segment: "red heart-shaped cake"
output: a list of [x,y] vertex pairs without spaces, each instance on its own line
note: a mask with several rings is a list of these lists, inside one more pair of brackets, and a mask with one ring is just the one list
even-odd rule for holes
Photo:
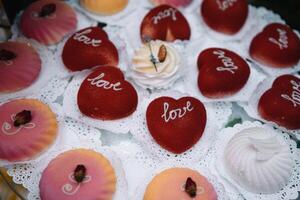
[[201,137],[205,129],[206,123],[206,110],[204,106],[198,99],[191,97],[183,97],[177,100],[170,97],[159,97],[150,103],[147,109],[146,115],[147,125],[150,133],[154,139],[160,146],[169,151],[178,154],[182,153],[189,149],[196,144]]
[[253,59],[266,66],[276,68],[284,68],[291,67],[295,65],[299,62],[300,58],[300,39],[293,31],[290,27],[284,24],[277,23],[273,23],[266,26],[263,31],[256,35],[252,41],[250,47],[250,54]]
[[285,127],[289,129],[300,129],[300,79],[292,75],[287,75],[278,76],[273,83],[272,87],[263,94],[260,98],[258,105],[258,110],[261,117],[268,121],[272,121],[276,123],[281,126]]
[[200,90],[203,95],[209,98],[221,98],[233,95],[242,89],[247,82],[250,75],[250,69],[248,65],[245,60],[235,53],[226,49],[218,48],[210,48],[201,52],[198,58],[198,67],[199,71],[198,80],[198,86]]
[[149,11],[149,12],[144,18],[141,25],[140,30],[141,38],[143,42],[147,39],[160,40],[167,41],[171,42],[178,39],[181,40],[189,40],[191,33],[190,27],[188,22],[181,12],[177,9],[171,6],[167,5],[161,5],[156,7]]
[[228,35],[232,35],[237,33],[242,28],[246,21],[248,16],[248,4],[246,0],[203,0],[201,7],[201,14],[204,21],[210,28],[214,30]]
[[109,40],[108,36],[105,31],[98,27],[88,27],[77,32],[70,37],[67,41],[63,49],[62,55],[62,59],[65,66],[72,71],[78,71],[91,68],[96,66],[103,65],[107,65],[114,66],[118,65],[119,58],[117,49],[113,43]]
[[93,118],[104,120],[113,120],[122,118],[126,117],[130,115],[136,110],[138,99],[137,93],[134,87],[128,82],[124,79],[124,75],[119,69],[115,67],[104,66],[97,69],[93,72],[84,80],[79,89],[77,99],[78,106],[81,112],[86,115]]

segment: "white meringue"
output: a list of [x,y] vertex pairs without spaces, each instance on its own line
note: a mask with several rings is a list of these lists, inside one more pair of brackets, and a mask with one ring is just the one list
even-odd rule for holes
[[226,147],[224,153],[224,161],[225,167],[229,175],[241,186],[247,190],[254,193],[264,193],[269,194],[277,192],[286,185],[291,175],[293,166],[293,159],[289,147],[281,135],[277,133],[273,130],[260,127],[256,127],[254,128],[250,128],[243,130],[235,135],[229,142]]

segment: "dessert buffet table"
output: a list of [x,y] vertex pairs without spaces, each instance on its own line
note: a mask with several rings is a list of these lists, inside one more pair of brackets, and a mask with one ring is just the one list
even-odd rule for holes
[[155,6],[147,1],[131,0],[115,5],[112,0],[105,6],[90,5],[90,1],[66,1],[44,0],[33,4],[19,14],[12,28],[12,40],[0,44],[1,75],[0,86],[0,165],[4,167],[15,183],[23,185],[29,192],[24,199],[76,199],[153,200],[168,199],[189,200],[240,199],[281,200],[296,199],[300,190],[300,151],[297,147],[300,137],[300,61],[300,46],[299,33],[288,27],[278,15],[264,8],[254,8],[242,0],[230,1],[182,1],[179,9],[167,5]]

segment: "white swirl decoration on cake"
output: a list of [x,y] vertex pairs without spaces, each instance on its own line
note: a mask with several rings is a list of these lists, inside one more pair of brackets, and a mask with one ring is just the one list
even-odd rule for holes
[[68,177],[68,178],[70,182],[71,183],[67,183],[62,186],[62,188],[61,188],[63,193],[70,196],[75,195],[79,190],[82,184],[90,182],[92,179],[93,178],[89,175],[86,175],[84,178],[84,179],[81,183],[77,183],[74,177],[74,173],[70,173]]
[[[144,87],[149,88],[164,88],[168,86],[176,80],[177,80],[179,76],[178,72],[180,68],[180,63],[181,61],[180,56],[176,49],[169,44],[161,41],[152,41],[143,45],[141,48],[136,51],[134,56],[132,60],[132,72],[133,70],[132,76],[136,83]],[[159,62],[158,55],[160,48],[163,44],[166,48],[166,56],[163,62]],[[156,61],[154,66],[153,59]],[[153,55],[153,57],[150,56]]]
[[240,186],[249,191],[255,193],[262,193],[269,194],[277,192],[286,185],[291,175],[293,166],[293,159],[288,145],[280,134],[270,129],[259,127],[246,129],[236,134],[228,143],[224,152],[224,163],[228,173]]
[[11,123],[7,122],[4,122],[2,125],[2,133],[9,136],[18,134],[22,129],[32,129],[36,127],[36,124],[34,123],[27,123],[23,125],[21,125],[18,127],[12,128],[15,126],[11,125],[14,123],[16,114],[12,114],[11,117],[11,121],[12,121]]

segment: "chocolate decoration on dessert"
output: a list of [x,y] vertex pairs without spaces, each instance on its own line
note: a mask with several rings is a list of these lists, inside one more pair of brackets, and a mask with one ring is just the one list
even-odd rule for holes
[[84,179],[86,176],[86,169],[84,165],[77,165],[75,170],[74,171],[74,179],[75,179],[77,183],[81,183]]
[[197,193],[197,187],[196,183],[191,179],[193,178],[188,177],[185,184],[185,191],[189,196],[193,198],[196,197]]
[[39,17],[46,17],[50,15],[56,11],[56,4],[52,3],[44,5],[39,13]]
[[23,125],[29,123],[32,119],[31,111],[26,110],[22,110],[24,111],[17,113],[14,119],[14,126],[16,127],[20,127],[18,126]]
[[167,50],[165,46],[166,45],[161,45],[159,49],[158,56],[159,62],[162,62],[160,63],[164,62],[167,56]]
[[97,27],[102,28],[106,27],[107,25],[107,23],[103,22],[98,22],[97,25]]
[[16,58],[18,56],[13,52],[8,50],[2,49],[0,51],[0,60],[2,61],[6,61],[11,60]]

